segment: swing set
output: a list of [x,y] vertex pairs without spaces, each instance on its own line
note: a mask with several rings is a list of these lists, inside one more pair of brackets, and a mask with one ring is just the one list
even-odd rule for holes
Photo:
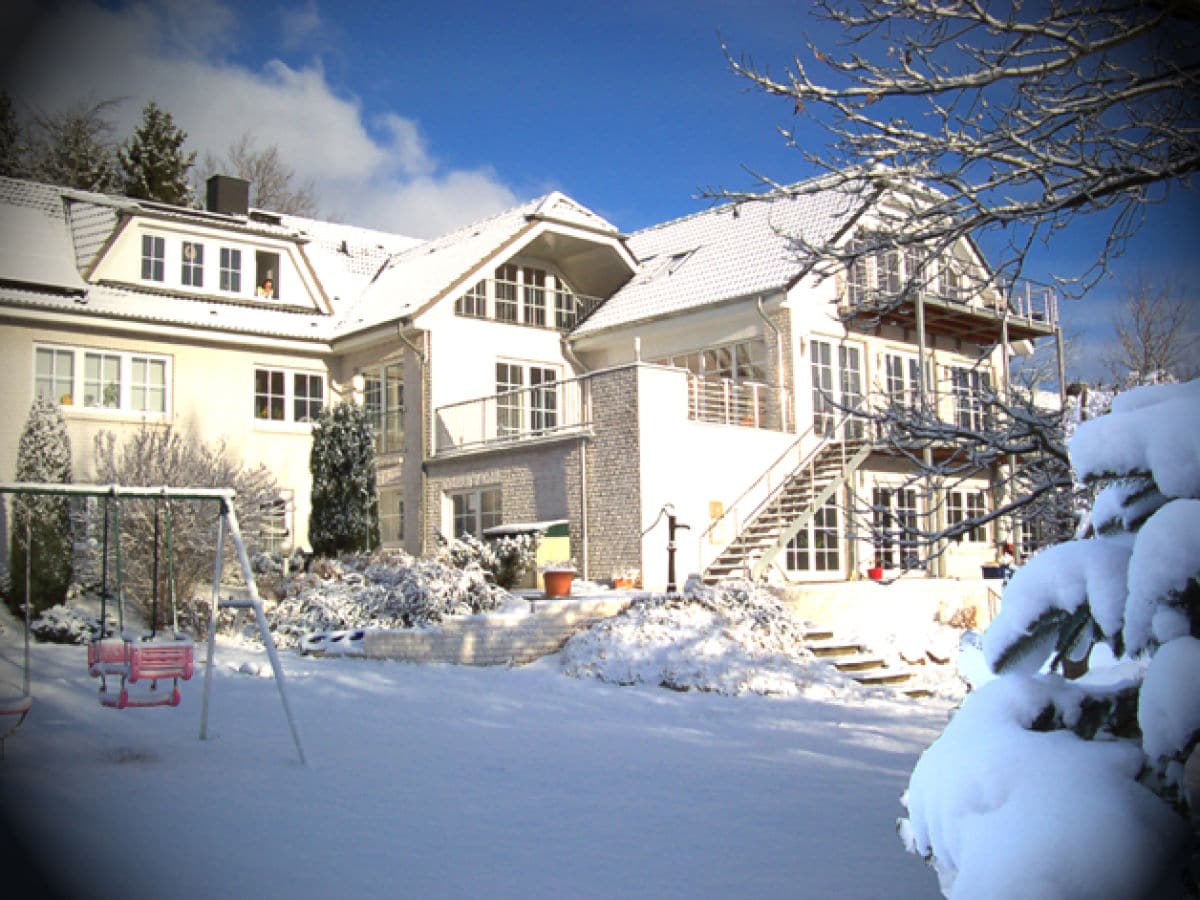
[[[195,671],[193,639],[178,631],[171,518],[171,501],[209,501],[217,503],[215,554],[208,631],[207,652],[199,739],[206,740],[217,617],[220,609],[253,609],[258,629],[269,656],[282,705],[301,764],[307,763],[285,689],[284,675],[266,620],[233,504],[235,493],[232,489],[184,488],[14,482],[0,483],[0,494],[100,499],[104,509],[100,589],[101,609],[99,624],[87,647],[88,675],[100,679],[99,699],[102,706],[118,709],[178,706],[181,701],[179,682],[190,680]],[[151,611],[148,634],[126,628],[124,587],[121,560],[120,511],[122,498],[154,501],[154,542],[151,573]],[[23,691],[9,700],[0,693],[0,720],[13,723],[0,737],[0,743],[22,723],[32,707],[29,654],[30,634],[30,603],[26,601]],[[246,586],[246,599],[221,597],[225,534],[230,535]],[[170,627],[160,624],[160,543],[165,531],[166,578],[162,598],[170,611]],[[26,596],[28,600],[33,554],[26,524]],[[116,630],[109,629],[109,604],[116,605]],[[109,568],[110,554],[114,560],[112,585],[110,589]],[[170,691],[159,690],[159,683],[170,680]]]

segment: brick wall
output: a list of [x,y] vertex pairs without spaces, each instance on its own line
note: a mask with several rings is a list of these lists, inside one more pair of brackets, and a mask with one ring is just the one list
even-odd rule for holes
[[[590,378],[591,406],[595,437],[587,444],[588,554],[588,576],[595,580],[609,579],[615,572],[630,568],[641,569],[641,494],[640,449],[638,427],[638,367],[633,366],[599,373]],[[572,546],[577,546],[576,519],[572,519]]]

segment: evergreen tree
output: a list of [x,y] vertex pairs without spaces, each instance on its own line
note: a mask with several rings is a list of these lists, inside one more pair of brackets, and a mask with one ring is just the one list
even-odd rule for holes
[[116,190],[119,184],[114,148],[110,138],[113,128],[103,113],[117,101],[108,100],[90,105],[78,104],[63,112],[52,116],[36,116],[35,123],[37,135],[29,149],[29,177],[46,183],[85,190],[108,192]]
[[314,426],[310,466],[313,484],[309,538],[314,554],[327,555],[374,548],[379,545],[378,507],[376,493],[376,474],[373,430],[361,406],[348,402],[342,402],[330,409],[323,410]]
[[[72,574],[72,558],[69,525],[69,503],[66,497],[16,495],[13,504],[13,525],[11,537],[11,583],[10,606],[18,613],[25,601],[27,554],[32,550],[30,597],[35,612],[64,601]],[[58,406],[40,398],[34,401],[19,441],[15,478],[24,482],[67,483],[71,482],[71,447],[65,423]],[[26,527],[28,523],[30,544],[26,546]]]
[[152,99],[143,109],[143,120],[126,145],[116,152],[125,194],[132,198],[150,200],[180,206],[189,206],[194,202],[194,196],[189,178],[189,171],[195,163],[196,154],[182,151],[187,134],[176,126],[170,113],[163,110]]

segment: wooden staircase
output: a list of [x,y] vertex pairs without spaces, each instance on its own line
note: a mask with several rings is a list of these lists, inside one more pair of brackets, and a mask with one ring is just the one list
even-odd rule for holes
[[770,566],[799,530],[807,525],[823,504],[841,488],[872,450],[868,441],[860,440],[826,440],[786,478],[750,517],[738,535],[705,569],[701,580],[711,585],[730,578],[746,578],[756,581],[764,578]]

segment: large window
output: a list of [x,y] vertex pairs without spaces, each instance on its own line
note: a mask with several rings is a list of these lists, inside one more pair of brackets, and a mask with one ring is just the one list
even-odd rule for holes
[[961,428],[984,432],[990,425],[990,416],[987,403],[991,393],[991,385],[989,373],[963,367],[953,367],[951,373],[952,394],[955,407],[955,422]]
[[[814,432],[819,435],[831,435],[836,421],[842,418],[847,410],[860,408],[863,403],[862,352],[859,346],[843,344],[836,347],[837,370],[835,379],[833,344],[827,341],[813,339],[810,343],[810,356],[813,402]],[[864,431],[864,424],[861,418],[850,418],[844,426],[842,437],[853,439],[862,438]]]
[[831,497],[820,507],[806,525],[802,527],[788,543],[785,556],[787,569],[794,571],[837,573],[841,568],[839,522],[839,513],[835,497]]
[[529,325],[544,326],[546,322],[546,296],[545,285],[547,278],[547,273],[543,270],[530,267],[524,267],[524,289],[523,302],[524,323]]
[[203,287],[204,245],[199,243],[183,241],[181,247],[181,284],[185,286]]
[[319,414],[324,402],[324,376],[316,373],[270,368],[255,368],[254,373],[254,418],[261,421],[292,422],[304,422],[313,420]]
[[374,428],[376,437],[376,452],[380,454],[403,451],[404,425],[404,397],[403,368],[401,364],[390,364],[364,373],[364,407],[368,420]]
[[496,366],[496,417],[497,437],[503,438],[542,433],[555,430],[559,423],[559,405],[558,372],[553,368],[511,362],[497,361]]
[[872,525],[875,565],[890,568],[910,570],[919,566],[918,498],[916,490],[911,488],[897,488],[875,487],[872,496]]
[[[987,508],[985,492],[981,491],[952,491],[947,493],[947,525],[954,526],[969,520],[978,520],[986,514]],[[988,529],[986,523],[979,523],[972,526],[966,533],[955,536],[958,542],[965,540],[984,544],[988,539]]]
[[516,323],[518,319],[518,268],[514,265],[503,265],[496,270],[495,291],[495,318],[499,321]]
[[141,276],[143,280],[163,282],[165,278],[165,238],[151,235],[142,235]]
[[481,318],[486,317],[487,281],[481,280],[465,292],[456,302],[456,313],[461,316]]
[[34,386],[37,397],[59,404],[106,411],[165,414],[168,410],[169,359],[165,357],[126,352],[77,348],[35,347],[35,363]]
[[501,490],[498,486],[450,493],[453,537],[460,537],[465,534],[478,538],[482,538],[484,530],[502,524]]
[[497,321],[536,327],[554,327],[560,330],[569,330],[577,323],[584,303],[561,276],[541,267],[508,263],[495,268],[493,279],[482,279],[471,286],[455,300],[455,313],[460,316],[476,318],[492,318]]

